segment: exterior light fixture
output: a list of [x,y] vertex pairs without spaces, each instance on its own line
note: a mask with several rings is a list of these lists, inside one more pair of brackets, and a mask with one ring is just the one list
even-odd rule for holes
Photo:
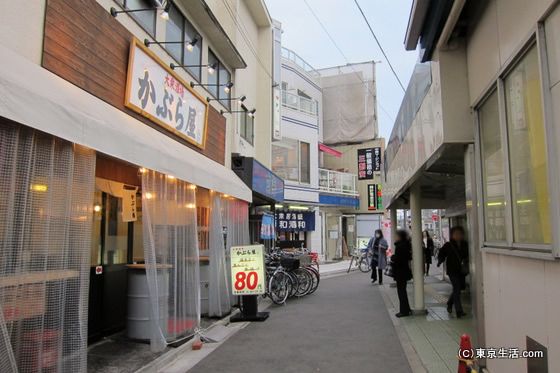
[[165,6],[162,10],[160,14],[160,17],[165,20],[167,21],[169,18],[169,13],[171,5],[172,4],[168,1],[167,1]]
[[207,66],[207,70],[209,74],[214,75],[215,72],[217,67],[218,67],[218,62],[213,62],[215,63],[209,64]]
[[276,208],[280,209],[284,208],[284,206],[280,204],[276,204],[275,207]]
[[[242,110],[238,111],[230,111],[227,113],[246,113],[249,117],[253,118],[255,117],[256,109],[252,109],[251,111]],[[221,110],[220,113],[221,114],[223,115],[227,111]]]
[[[110,10],[111,15],[116,18],[119,13],[130,13],[148,11],[153,11],[154,9],[155,8],[134,9],[117,10],[115,7],[111,7]],[[160,14],[161,15],[159,16],[168,21],[169,17],[169,13],[168,15],[171,6],[171,2],[167,1]]]
[[234,83],[231,81],[227,83],[224,87],[224,91],[229,94],[232,87],[233,87]]
[[101,206],[99,204],[95,204],[93,208],[94,212],[100,212],[101,210]]
[[237,102],[240,106],[244,104],[243,103],[246,99],[246,97],[247,96],[244,95],[240,96],[237,100]]
[[197,188],[198,187],[194,184],[190,184],[192,185],[189,185],[189,188],[193,190],[196,190]]
[[194,48],[200,39],[200,36],[198,35],[196,35],[194,39],[186,44],[185,46],[186,48],[189,52],[193,52]]
[[186,42],[180,41],[151,41],[147,39],[144,39],[144,44],[148,47],[153,44],[161,45],[172,44],[185,44],[185,48],[190,51],[192,52],[193,51],[193,47],[197,44],[199,36],[198,35],[191,41]]
[[289,206],[290,209],[297,210],[309,210],[309,208],[304,206]]

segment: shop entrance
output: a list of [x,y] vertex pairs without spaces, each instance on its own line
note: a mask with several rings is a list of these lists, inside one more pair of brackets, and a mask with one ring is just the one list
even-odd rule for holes
[[[126,326],[127,304],[127,264],[134,263],[143,263],[143,242],[141,202],[141,195],[138,186],[129,185],[133,182],[139,185],[138,169],[98,157],[96,175],[96,187],[94,195],[94,215],[92,231],[92,241],[90,261],[90,278],[88,320],[88,342],[91,343],[111,334],[124,330]],[[134,215],[135,221],[131,221],[130,205],[125,203],[124,198],[134,199]],[[107,169],[112,173],[115,178],[108,174]],[[119,182],[111,181],[118,178]]]
[[326,260],[329,261],[341,258],[341,215],[335,215],[327,214],[327,256]]

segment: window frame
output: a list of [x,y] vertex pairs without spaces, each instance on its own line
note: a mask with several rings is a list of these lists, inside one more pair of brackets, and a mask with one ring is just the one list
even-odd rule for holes
[[[220,89],[233,79],[231,71],[230,71],[211,48],[208,48],[208,64],[210,64],[210,54],[217,62],[217,66],[215,70],[214,76],[216,77],[216,85],[208,85],[207,90],[213,98],[223,106],[229,112],[231,112],[231,89],[229,93],[221,93]],[[221,81],[221,70],[225,70],[229,76],[229,80],[222,84]],[[207,84],[212,84],[214,83],[209,83],[208,79],[211,74],[207,71]],[[215,92],[210,91],[215,87]],[[221,97],[224,95],[226,97]]]
[[[285,137],[283,139],[291,140],[297,142],[297,156],[298,178],[297,182],[294,180],[282,179],[286,182],[297,183],[303,185],[311,185],[311,176],[312,178],[311,165],[312,165],[311,158],[312,154],[311,149],[311,142],[303,141],[299,139],[296,139]],[[302,181],[302,166],[301,168],[302,162],[302,143],[307,144],[308,148],[308,182]],[[272,143],[273,148],[275,145],[275,143]]]
[[[156,40],[157,26],[157,20],[158,16],[157,12],[158,8],[153,7],[153,14],[154,12],[153,21],[153,31],[148,30],[145,26],[139,19],[135,13],[127,13],[143,30],[155,40]],[[112,0],[120,6],[122,10],[132,10],[128,6],[128,0]]]
[[[171,2],[171,8],[175,10],[182,18],[181,33],[181,57],[179,61],[170,49],[177,44],[164,44],[162,45],[168,54],[181,65],[188,65],[186,59],[186,55],[184,44],[186,41],[186,35],[187,25],[190,26],[199,39],[197,44],[200,51],[197,63],[199,67],[183,67],[197,83],[201,82],[202,49],[203,38],[198,31],[192,24],[178,6],[173,2]],[[176,40],[167,40],[167,27],[166,25],[165,41],[178,41]]]
[[[251,145],[253,146],[254,144],[254,117],[251,117],[248,115],[249,111],[244,105],[241,105],[241,109],[239,115],[239,133],[242,138]],[[248,138],[247,131],[247,124],[249,123],[249,119],[251,124],[252,130],[252,134],[251,139]],[[242,133],[242,129],[243,127],[244,131]]]
[[476,152],[478,170],[477,176],[481,182],[477,183],[477,193],[479,197],[479,205],[485,210],[486,206],[484,191],[484,160],[482,152],[482,131],[479,110],[493,92],[497,91],[498,97],[499,123],[504,161],[504,181],[506,206],[505,210],[506,240],[497,242],[486,240],[486,215],[484,210],[480,213],[479,225],[482,248],[490,252],[508,253],[541,259],[545,256],[552,254],[559,257],[560,251],[558,245],[560,241],[560,235],[559,230],[551,230],[551,244],[514,243],[513,200],[512,189],[510,149],[505,91],[505,79],[527,55],[531,48],[535,47],[537,52],[542,105],[544,140],[547,163],[546,165],[548,188],[548,195],[550,202],[550,213],[551,227],[557,227],[559,220],[559,197],[555,187],[558,178],[555,171],[557,164],[555,144],[554,125],[552,118],[552,101],[551,96],[547,54],[544,30],[544,25],[541,21],[532,31],[498,73],[484,92],[476,101],[473,106],[474,112]]

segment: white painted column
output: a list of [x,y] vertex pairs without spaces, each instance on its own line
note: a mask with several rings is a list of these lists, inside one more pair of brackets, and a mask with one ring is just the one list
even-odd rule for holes
[[422,229],[421,198],[421,193],[420,182],[416,181],[410,188],[410,200],[411,214],[412,236],[413,268],[412,267],[413,279],[414,298],[413,307],[414,311],[425,311],[424,296],[424,266],[423,258],[424,254],[423,250]]
[[391,232],[391,241],[393,245],[396,240],[396,233],[398,228],[397,213],[397,209],[395,208],[391,208],[393,209],[390,209]]

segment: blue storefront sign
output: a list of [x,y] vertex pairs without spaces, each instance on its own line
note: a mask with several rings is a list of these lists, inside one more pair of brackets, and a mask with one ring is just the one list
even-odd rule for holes
[[253,159],[253,173],[252,190],[257,192],[276,201],[280,202],[284,202],[284,181],[257,161]]
[[276,225],[277,231],[315,231],[315,212],[304,212],[282,211],[278,211],[276,214]]
[[359,198],[355,197],[338,196],[325,194],[319,194],[319,201],[321,204],[328,205],[343,206],[347,206],[357,208],[359,208]]

